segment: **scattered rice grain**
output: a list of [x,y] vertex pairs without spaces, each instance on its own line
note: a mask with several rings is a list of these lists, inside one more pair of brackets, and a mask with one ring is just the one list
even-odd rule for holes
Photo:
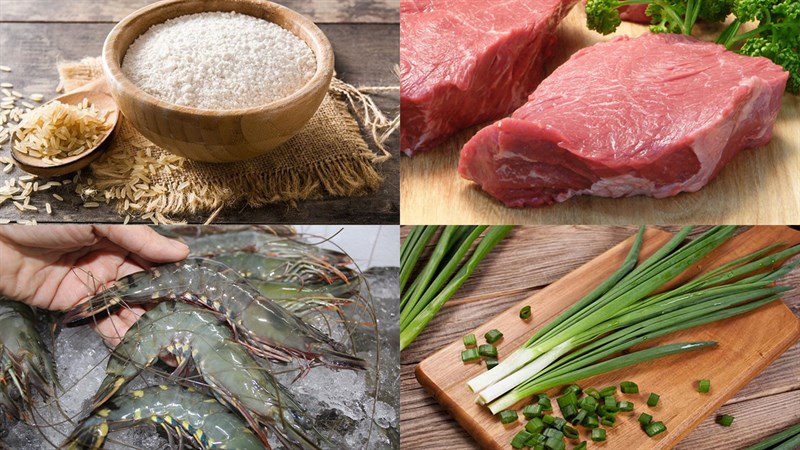
[[63,197],[58,194],[54,193],[51,195],[57,200],[62,202],[64,201]]

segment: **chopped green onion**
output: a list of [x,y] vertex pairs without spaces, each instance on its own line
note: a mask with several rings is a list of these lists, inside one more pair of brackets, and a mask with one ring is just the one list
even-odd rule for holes
[[716,422],[721,425],[727,427],[731,426],[734,420],[734,417],[730,415],[723,415],[718,417],[717,416]]
[[561,431],[566,424],[568,424],[566,420],[560,417],[555,417],[554,420],[553,424],[551,426],[555,429]]
[[586,450],[587,448],[587,441],[583,441],[581,442],[572,449],[574,450]]
[[471,348],[473,349],[468,349],[461,352],[461,356],[462,362],[470,362],[475,361],[480,359],[480,356],[477,349]]
[[595,388],[589,388],[584,391],[585,394],[598,400],[602,397],[599,391]]
[[543,407],[545,411],[551,411],[553,410],[550,399],[549,398],[546,394],[540,394],[538,401],[539,402],[537,403]]
[[575,397],[580,396],[583,392],[581,387],[577,384],[573,384],[568,386],[562,391],[562,395],[566,395],[570,392],[572,392],[577,396]]
[[577,405],[578,400],[576,395],[574,391],[571,390],[563,395],[557,398],[557,402],[560,408],[563,408],[568,405]]
[[490,370],[495,367],[499,364],[499,361],[497,359],[493,358],[490,358],[485,360],[487,368],[487,370]]
[[710,390],[710,380],[706,379],[702,379],[704,380],[699,380],[698,385],[698,392],[703,393],[708,393]]
[[598,405],[597,401],[594,397],[588,396],[581,399],[579,403],[580,408],[588,412],[595,412]]
[[576,415],[571,418],[570,422],[574,425],[578,425],[582,423],[589,413],[588,412],[584,410],[580,410]]
[[562,416],[567,419],[571,419],[573,417],[578,414],[578,410],[575,404],[570,404],[565,406],[561,409]]
[[503,336],[503,335],[499,330],[495,329],[488,331],[484,336],[486,341],[491,344],[500,340]]
[[617,390],[616,386],[608,386],[608,387],[601,389],[599,393],[600,393],[600,397],[604,397],[616,395],[616,390]]
[[574,428],[568,425],[565,425],[562,430],[563,433],[566,438],[571,439],[577,439],[579,436],[579,432]]
[[549,438],[554,437],[559,439],[563,439],[564,435],[563,432],[555,428],[546,428],[548,429],[544,430],[543,434]]
[[591,435],[591,439],[596,442],[606,441],[606,432],[604,429],[600,428],[596,428],[592,430]]
[[532,435],[526,431],[522,430],[515,435],[511,442],[511,445],[513,448],[520,449],[524,448],[528,439],[532,437]]
[[650,415],[646,413],[642,413],[638,418],[638,422],[643,426],[645,426],[651,423],[653,417]]
[[645,427],[645,431],[649,437],[652,437],[665,431],[666,431],[666,427],[663,422],[652,422]]
[[606,411],[611,412],[617,412],[619,409],[617,405],[616,398],[613,396],[609,395],[609,396],[604,397],[604,406]]
[[547,414],[549,415],[545,415],[542,417],[542,421],[546,424],[550,426],[554,424],[555,421],[555,417],[552,415]]
[[463,337],[463,342],[466,348],[467,347],[472,347],[476,345],[477,344],[477,340],[475,335],[474,334],[470,334]]
[[542,405],[536,404],[532,404],[526,406],[523,410],[523,415],[528,419],[541,418],[543,414],[543,409]]
[[634,410],[634,403],[627,401],[622,401],[618,403],[619,411],[629,412]]
[[549,437],[545,443],[545,447],[549,450],[565,450],[565,444],[563,438]]
[[531,307],[529,306],[524,306],[520,311],[519,316],[522,320],[526,320],[530,318],[531,316]]
[[478,352],[480,356],[492,358],[496,358],[498,354],[496,347],[490,344],[483,344],[478,347]]
[[602,417],[614,416],[617,412],[618,411],[610,411],[603,405],[602,405],[597,408],[597,414]]
[[639,389],[637,384],[633,382],[628,381],[624,381],[620,383],[620,389],[622,393],[629,394],[634,394],[639,393]]
[[608,427],[612,427],[614,426],[616,422],[616,418],[613,416],[609,416],[611,417],[605,417],[601,418],[600,423],[604,426]]
[[525,428],[527,431],[533,434],[541,433],[545,426],[544,422],[539,418],[534,418],[526,423]]
[[587,428],[592,429],[596,428],[599,426],[599,422],[597,417],[593,415],[589,415],[582,421],[581,425]]
[[647,403],[648,406],[653,407],[657,406],[660,398],[659,394],[651,393],[648,398]]
[[518,415],[516,410],[504,410],[499,413],[500,419],[503,424],[507,424],[515,422],[518,420]]
[[538,447],[543,450],[544,444],[547,439],[543,434],[537,433],[533,433],[531,438],[526,441],[526,446],[534,448]]

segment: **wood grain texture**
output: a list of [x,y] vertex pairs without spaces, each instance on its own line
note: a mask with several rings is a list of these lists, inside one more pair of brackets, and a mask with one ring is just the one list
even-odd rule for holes
[[[401,223],[406,224],[445,224],[468,223],[499,224],[607,224],[652,223],[683,224],[699,223],[788,224],[800,222],[800,171],[800,97],[786,94],[774,130],[772,141],[765,147],[745,150],[723,169],[718,177],[696,193],[685,193],[666,199],[639,197],[616,199],[582,196],[549,207],[517,209],[507,208],[457,175],[459,150],[480,127],[466,130],[438,149],[409,158],[403,157],[401,163]],[[646,31],[645,26],[624,22],[614,35],[602,36],[586,28],[582,1],[567,17],[558,30],[559,41],[554,58],[547,64],[546,71],[550,73],[578,49],[610,39],[619,34],[638,35]],[[701,34],[710,35],[713,30],[702,30]]]
[[[447,442],[449,448],[477,448],[476,444],[433,398],[425,392],[414,377],[414,369],[420,361],[445,345],[460,338],[477,326],[534,293],[540,292],[542,287],[560,278],[582,263],[588,261],[636,231],[631,227],[556,226],[552,227],[524,227],[516,229],[479,267],[483,273],[472,277],[436,317],[418,339],[401,354],[401,443],[403,448],[437,448],[436,443]],[[789,393],[796,392],[800,383],[800,345],[795,345],[728,401],[723,410],[737,417],[738,439],[745,443],[755,442],[758,438],[777,431],[797,417],[796,407]],[[683,449],[731,449],[729,438],[718,425],[706,420],[677,447]],[[800,288],[786,293],[782,301],[797,313],[800,302]],[[525,272],[524,276],[495,276],[495,272],[505,272],[509,267],[527,271],[530,265],[540,266],[539,270]],[[785,278],[785,284],[795,286],[800,282],[800,269],[796,269]],[[758,403],[765,405],[764,398],[773,399],[772,410],[755,408]],[[772,418],[782,415],[787,417],[776,422]],[[671,232],[677,231],[677,227],[664,227]],[[704,230],[700,226],[693,235]],[[409,229],[404,226],[402,235]]]
[[[133,11],[154,2],[151,0],[66,0],[0,0],[0,21],[33,22],[114,22],[120,20]],[[399,23],[399,0],[282,0],[278,2],[309,16],[317,22],[326,23]]]
[[[58,82],[55,66],[58,61],[79,59],[100,54],[104,38],[113,27],[112,23],[83,24],[73,23],[0,23],[0,64],[9,66],[14,70],[10,73],[0,73],[0,81],[13,83],[16,89],[24,93],[44,93],[50,99]],[[377,223],[397,223],[399,216],[399,138],[395,135],[386,143],[394,157],[381,165],[378,170],[385,180],[375,193],[363,197],[326,199],[302,202],[296,208],[282,203],[259,209],[235,208],[222,212],[215,221],[222,223],[304,223],[308,224]],[[399,27],[395,24],[322,24],[321,28],[331,42],[335,52],[337,77],[356,86],[376,86],[397,85],[397,79],[392,71],[398,60],[399,44]],[[65,197],[65,203],[50,200],[53,205],[53,216],[25,213],[24,219],[36,218],[38,222],[119,222],[123,219],[106,207],[90,210],[82,208],[80,199],[68,187],[51,191]],[[376,102],[392,117],[399,112],[399,96],[394,93],[375,96]],[[7,203],[0,206],[0,219],[16,220],[20,216],[12,204]],[[0,183],[23,174],[19,169],[9,174],[0,173]],[[208,214],[200,214],[184,217],[193,223],[206,221]],[[34,196],[33,203],[43,208],[43,199],[39,204]],[[0,155],[9,155],[7,150],[0,150]]]

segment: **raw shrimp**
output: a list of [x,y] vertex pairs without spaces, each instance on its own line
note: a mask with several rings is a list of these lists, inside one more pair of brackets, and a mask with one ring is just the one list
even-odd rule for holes
[[188,438],[190,443],[201,449],[217,449],[226,448],[244,450],[265,449],[264,445],[248,426],[246,422],[215,399],[197,391],[193,388],[161,385],[153,386],[123,394],[117,394],[98,410],[82,421],[62,445],[67,449],[97,449],[102,447],[108,434],[116,430],[149,422],[160,425],[169,433],[176,434],[182,438]]
[[214,256],[213,260],[226,264],[248,279],[256,279],[266,281],[291,281],[305,284],[318,283],[331,283],[337,280],[348,282],[358,277],[357,273],[350,268],[324,265],[304,258],[286,258],[272,257],[257,253],[238,251],[237,252],[225,253]]
[[296,356],[310,362],[318,361],[329,366],[344,368],[365,368],[364,360],[348,354],[341,345],[305,322],[294,314],[263,295],[245,279],[224,264],[203,258],[190,258],[184,261],[160,266],[122,278],[107,289],[69,311],[63,320],[66,324],[73,325],[99,314],[106,314],[111,310],[125,305],[140,304],[162,299],[181,299],[207,307],[221,314],[236,330],[239,336],[260,356],[274,360],[288,362]]
[[19,302],[0,297],[0,408],[6,411],[10,416],[30,421],[32,387],[46,396],[52,396],[57,379],[51,356],[47,350],[36,328],[33,312],[30,307]]
[[286,390],[251,356],[243,345],[234,340],[231,330],[219,322],[216,313],[183,303],[163,302],[143,315],[128,331],[113,352],[106,369],[107,375],[96,394],[93,405],[95,411],[145,368],[153,364],[163,351],[174,355],[178,363],[175,374],[185,374],[192,365],[218,399],[240,413],[267,445],[266,436],[259,424],[275,432],[277,438],[286,445],[298,448],[318,448],[317,439],[308,433],[312,428],[302,409]]
[[325,249],[317,245],[313,245],[290,238],[252,231],[242,231],[238,232],[206,236],[188,241],[192,256],[214,256],[224,253],[239,251],[254,253],[260,253],[268,256],[288,258],[302,258],[330,265],[344,265],[353,263],[350,257],[343,253],[337,251]]

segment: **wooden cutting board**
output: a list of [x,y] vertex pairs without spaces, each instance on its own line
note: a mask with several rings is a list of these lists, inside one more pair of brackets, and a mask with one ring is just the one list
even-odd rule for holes
[[[481,127],[475,127],[462,133],[440,148],[411,158],[401,157],[401,223],[406,224],[452,224],[471,223],[494,224],[617,224],[650,223],[691,224],[702,223],[787,224],[800,222],[800,135],[800,97],[785,93],[780,114],[775,125],[773,138],[766,147],[743,151],[723,169],[718,177],[697,193],[685,193],[666,199],[639,197],[616,199],[582,196],[545,208],[508,208],[476,188],[474,184],[459,177],[457,173],[458,157],[462,146]],[[555,56],[546,67],[548,74],[565,61],[578,49],[609,40],[616,35],[638,35],[647,31],[646,26],[624,22],[614,35],[603,36],[586,28],[582,3],[575,7],[562,23],[558,31],[559,41]],[[699,35],[717,35],[718,31],[701,29]]]
[[[714,340],[719,343],[716,348],[670,356],[580,381],[580,386],[600,388],[628,380],[638,383],[640,394],[619,396],[635,403],[634,413],[620,413],[616,427],[608,430],[608,443],[589,446],[619,449],[660,449],[673,447],[709,414],[714,411],[800,338],[800,322],[782,302],[776,301],[744,315],[669,335],[645,344],[646,347],[675,342]],[[634,241],[631,237],[542,290],[474,330],[480,344],[485,332],[497,328],[505,335],[497,347],[501,359],[523,344],[534,331],[586,294],[619,267]],[[474,403],[475,395],[469,391],[465,382],[486,370],[485,365],[460,363],[460,353],[464,347],[460,338],[421,362],[416,369],[416,376],[421,385],[436,399],[484,449],[509,449],[512,437],[523,428],[524,421],[507,428],[486,409]],[[772,243],[783,242],[788,246],[800,243],[800,233],[787,227],[756,227],[731,239],[673,281],[672,286]],[[650,439],[635,422],[641,412],[647,412],[666,424],[669,431]],[[648,257],[671,238],[671,233],[649,228],[646,233],[640,257]],[[703,378],[711,379],[711,391],[707,394],[697,393],[695,382]],[[526,305],[532,306],[533,314],[530,323],[519,320],[519,309]],[[651,391],[662,396],[656,408],[646,407],[646,399]],[[585,430],[580,427],[582,440],[589,440]],[[555,389],[547,392],[553,397],[559,392]]]

